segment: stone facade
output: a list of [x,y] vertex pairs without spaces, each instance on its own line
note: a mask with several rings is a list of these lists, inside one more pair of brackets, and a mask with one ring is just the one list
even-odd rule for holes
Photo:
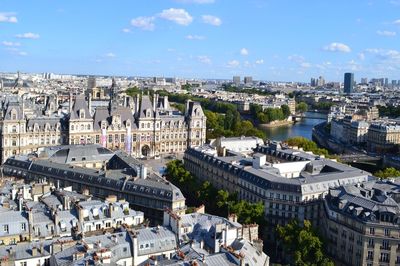
[[167,95],[163,97],[156,94],[152,98],[148,95],[137,96],[133,98],[128,96],[118,97],[115,82],[111,88],[108,104],[104,105],[104,101],[97,91],[93,93],[95,97],[99,96],[98,103],[94,108],[96,102],[92,100],[92,94],[84,95],[70,96],[68,112],[64,113],[59,108],[60,101],[57,96],[48,96],[44,104],[40,105],[36,103],[29,102],[30,106],[24,104],[29,100],[22,98],[13,98],[4,100],[1,105],[2,109],[0,117],[1,163],[13,155],[35,153],[41,148],[53,145],[66,144],[87,144],[94,143],[113,150],[120,149],[135,157],[153,157],[170,153],[183,153],[187,147],[200,146],[206,142],[206,117],[199,103],[188,101],[184,114],[174,110],[170,106]]
[[325,208],[323,215],[322,231],[325,237],[328,246],[326,249],[335,260],[337,265],[364,265],[368,266],[379,265],[400,265],[400,240],[399,236],[400,232],[399,226],[400,222],[399,216],[400,210],[399,203],[400,197],[400,184],[387,181],[373,181],[358,185],[349,185],[331,189],[324,202]]

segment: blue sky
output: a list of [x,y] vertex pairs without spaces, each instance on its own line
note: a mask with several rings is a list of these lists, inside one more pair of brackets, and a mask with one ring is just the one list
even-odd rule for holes
[[400,0],[205,0],[56,0],[0,0],[0,71],[43,72],[143,76],[168,76],[202,78],[230,78],[234,75],[250,75],[257,79],[287,81],[308,81],[312,77],[323,76],[328,80],[342,80],[344,71],[353,71],[358,81],[362,77],[386,77],[400,80]]

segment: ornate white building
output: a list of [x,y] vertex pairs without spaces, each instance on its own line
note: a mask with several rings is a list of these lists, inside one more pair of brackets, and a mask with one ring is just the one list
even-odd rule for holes
[[82,95],[70,96],[69,106],[66,114],[61,113],[58,96],[48,96],[43,104],[39,105],[25,99],[16,97],[8,97],[1,103],[0,124],[0,138],[1,162],[5,161],[9,156],[34,152],[43,147],[62,144],[87,144],[91,143],[100,144],[105,147],[113,150],[120,149],[135,157],[152,157],[170,153],[182,153],[189,147],[200,146],[206,142],[206,117],[199,103],[190,101],[186,103],[185,113],[183,114],[171,108],[167,96],[160,96],[156,93],[152,98],[148,95],[138,95],[134,98],[128,96],[118,97],[116,85],[113,81],[108,102],[101,100],[94,106],[91,93],[87,96]]

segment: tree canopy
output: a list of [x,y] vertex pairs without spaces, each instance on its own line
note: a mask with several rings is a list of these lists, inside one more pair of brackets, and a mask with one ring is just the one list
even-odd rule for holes
[[288,118],[290,114],[290,110],[288,106],[287,105],[283,105],[279,108],[266,108],[264,111],[263,109],[260,105],[252,104],[250,108],[251,113],[257,122],[263,124],[268,123],[279,120],[284,120]]
[[334,264],[331,260],[324,255],[323,247],[323,243],[312,228],[310,222],[306,220],[304,222],[304,226],[300,226],[297,220],[293,220],[285,226],[278,225],[276,230],[284,251],[287,258],[291,264],[302,266],[333,266]]
[[397,169],[393,167],[389,167],[382,170],[380,170],[374,173],[375,176],[384,179],[391,178],[395,178],[400,177],[400,171]]
[[307,112],[308,108],[308,106],[305,102],[301,102],[295,105],[297,106],[295,107],[296,111],[297,112],[302,113]]
[[317,155],[323,155],[328,158],[333,158],[333,156],[329,155],[329,154],[328,150],[321,148],[319,148],[317,144],[315,142],[308,139],[304,137],[292,137],[294,138],[290,138],[285,141],[289,146],[298,146],[296,147],[301,148],[305,151],[310,151]]
[[236,214],[240,223],[248,224],[253,223],[263,224],[264,210],[263,202],[255,203],[250,203],[246,201],[238,199],[236,194],[230,194],[229,192],[222,190],[218,190],[208,181],[201,181],[184,168],[183,162],[180,160],[173,160],[167,164],[166,174],[168,179],[179,187],[188,199],[188,201],[197,206],[204,204],[209,213],[225,217],[232,213]]

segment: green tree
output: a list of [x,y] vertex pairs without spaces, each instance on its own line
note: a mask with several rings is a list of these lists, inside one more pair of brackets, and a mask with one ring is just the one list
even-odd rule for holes
[[282,105],[281,107],[284,117],[287,118],[291,115],[290,109],[288,105]]
[[181,88],[182,90],[191,91],[192,88],[190,84],[185,84],[181,86]]
[[380,170],[374,173],[375,176],[384,179],[391,178],[395,178],[400,177],[400,171],[393,167],[389,167],[382,170]]
[[285,226],[278,225],[276,230],[286,256],[290,262],[295,265],[304,266],[334,266],[333,262],[327,257],[324,255],[322,242],[312,228],[310,222],[306,220],[304,222],[304,226],[300,226],[297,220],[293,220]]
[[296,108],[295,108],[297,112],[302,113],[307,112],[308,108],[308,106],[305,102],[301,102],[297,104],[296,103]]
[[315,142],[303,137],[292,137],[294,138],[290,138],[285,141],[289,146],[298,146],[296,147],[301,148],[305,151],[310,151],[317,155],[323,155],[328,158],[335,158],[335,156],[330,155],[327,149],[319,148],[317,144]]
[[138,87],[134,86],[134,87],[129,88],[126,90],[125,91],[126,94],[132,97],[136,95],[141,93],[141,91]]

